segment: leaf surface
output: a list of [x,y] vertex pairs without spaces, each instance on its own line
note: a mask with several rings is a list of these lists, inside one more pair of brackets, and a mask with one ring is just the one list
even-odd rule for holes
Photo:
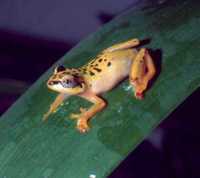
[[2,117],[0,121],[0,177],[15,178],[88,178],[90,174],[95,174],[97,178],[105,178],[138,144],[190,94],[199,87],[200,81],[200,13],[199,9],[200,5],[199,1],[191,0],[184,0],[182,1],[169,1],[159,4],[146,5],[139,9],[134,8],[122,14],[80,43],[56,63],[63,64],[68,67],[77,67],[86,63],[104,49],[116,43],[133,38],[146,39],[150,39],[150,42],[144,46],[150,48],[159,72],[155,80],[148,91],[146,92],[145,99],[141,101],[134,99],[132,90],[129,86],[127,81],[123,82],[113,90],[102,96],[108,101],[108,106],[105,110],[94,117],[90,123],[92,127],[89,133],[85,134],[81,134],[75,130],[75,122],[69,119],[70,112],[77,112],[80,106],[91,106],[89,103],[77,97],[72,97],[65,102],[58,110],[55,114],[52,114],[46,123],[42,122],[42,117],[57,94],[46,89],[46,81],[51,74],[53,67],[49,70],[16,102]]

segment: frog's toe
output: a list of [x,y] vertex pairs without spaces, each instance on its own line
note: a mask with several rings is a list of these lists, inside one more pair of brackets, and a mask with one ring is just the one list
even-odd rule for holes
[[77,129],[80,131],[78,132],[85,133],[88,131],[89,131],[89,127],[86,120],[84,119],[79,119],[77,123]]
[[139,92],[136,92],[135,95],[136,99],[142,100],[144,97],[143,93]]
[[80,114],[71,113],[69,117],[71,118],[69,119],[79,119],[80,115]]
[[81,107],[80,106],[80,111],[81,113],[85,113],[87,110],[85,108]]

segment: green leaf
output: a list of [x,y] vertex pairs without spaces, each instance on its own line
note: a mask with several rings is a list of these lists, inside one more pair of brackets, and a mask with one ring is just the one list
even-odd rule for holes
[[45,83],[52,72],[52,68],[47,72],[3,115],[0,121],[0,177],[17,178],[88,178],[90,174],[95,174],[97,178],[105,178],[146,136],[188,96],[200,85],[200,13],[199,8],[200,2],[193,0],[183,0],[181,1],[163,1],[163,3],[147,5],[139,10],[135,8],[121,15],[103,27],[98,31],[80,43],[72,50],[63,57],[58,63],[70,67],[76,67],[81,65],[87,63],[89,59],[96,56],[100,51],[113,44],[132,38],[136,37],[140,39],[151,39],[150,43],[145,46],[151,49],[156,63],[160,64],[160,72],[150,89],[146,93],[144,101],[134,100],[133,93],[126,80],[113,90],[103,95],[108,102],[108,107],[92,119],[91,124],[92,128],[88,134],[81,134],[75,130],[75,122],[69,119],[69,113],[78,111],[79,106],[90,105],[89,103],[77,97],[72,97],[61,106],[56,113],[51,115],[47,123],[42,122],[42,117],[55,97],[55,93],[48,90]]

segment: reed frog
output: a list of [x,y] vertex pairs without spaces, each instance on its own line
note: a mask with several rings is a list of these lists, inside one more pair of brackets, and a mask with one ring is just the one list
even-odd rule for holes
[[102,51],[97,57],[93,59],[87,64],[78,68],[66,68],[63,66],[59,66],[55,68],[54,72],[47,82],[47,85],[50,90],[53,90],[59,93],[55,100],[51,105],[49,111],[44,115],[43,120],[47,120],[48,116],[52,113],[56,111],[57,107],[62,104],[65,99],[70,96],[77,95],[87,100],[94,104],[88,109],[80,108],[80,113],[76,114],[71,114],[70,117],[77,120],[77,129],[82,133],[83,133],[89,130],[88,122],[94,115],[103,110],[106,106],[105,100],[101,98],[100,94],[107,92],[117,85],[121,81],[128,77],[131,85],[133,86],[136,99],[143,99],[144,92],[147,88],[149,82],[154,76],[156,71],[153,60],[149,53],[147,49],[143,48],[139,49],[133,48],[138,46],[141,42],[137,39],[132,39],[127,41],[114,45]]

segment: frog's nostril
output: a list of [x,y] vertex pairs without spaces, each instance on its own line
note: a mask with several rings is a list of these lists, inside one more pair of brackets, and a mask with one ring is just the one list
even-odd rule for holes
[[55,82],[52,81],[48,82],[48,85],[53,85],[54,83]]
[[52,81],[48,82],[48,85],[55,85],[59,83],[59,81]]

